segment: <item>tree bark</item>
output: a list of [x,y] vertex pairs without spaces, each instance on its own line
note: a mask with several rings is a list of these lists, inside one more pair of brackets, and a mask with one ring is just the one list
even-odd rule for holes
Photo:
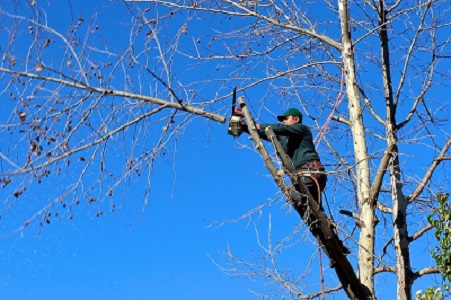
[[378,7],[379,25],[380,27],[379,34],[381,49],[382,75],[386,108],[386,118],[387,138],[388,148],[392,148],[389,163],[390,186],[393,206],[393,215],[394,245],[396,254],[397,268],[397,299],[403,300],[407,300],[411,299],[411,288],[413,281],[413,274],[411,268],[409,248],[409,238],[406,221],[408,201],[402,191],[402,185],[400,181],[400,176],[401,172],[399,164],[399,155],[396,118],[396,110],[397,106],[393,98],[391,74],[390,71],[390,60],[387,29],[386,13],[383,1],[379,0]]
[[360,207],[360,220],[362,224],[360,231],[359,266],[360,281],[366,286],[371,294],[374,295],[374,235],[375,219],[374,215],[375,205],[375,201],[370,196],[370,178],[368,156],[368,152],[365,137],[360,96],[358,87],[356,81],[356,73],[354,61],[354,51],[352,42],[349,13],[347,4],[347,0],[338,0],[342,35],[343,50],[342,54],[345,77],[346,91],[348,99],[348,105],[350,116],[349,120],[354,142],[354,153],[356,164],[356,174],[357,196]]

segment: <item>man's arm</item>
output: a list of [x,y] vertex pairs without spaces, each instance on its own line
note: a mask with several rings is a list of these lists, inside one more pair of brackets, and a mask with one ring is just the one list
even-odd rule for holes
[[265,131],[266,127],[271,126],[271,127],[276,135],[284,136],[297,135],[302,135],[306,134],[304,127],[300,124],[289,125],[279,124],[275,123],[277,124],[262,124],[257,127],[258,130],[259,128],[259,134]]
[[257,128],[257,132],[260,138],[264,140],[269,141],[267,137],[264,129],[268,126],[270,126],[270,124],[255,124],[256,128]]

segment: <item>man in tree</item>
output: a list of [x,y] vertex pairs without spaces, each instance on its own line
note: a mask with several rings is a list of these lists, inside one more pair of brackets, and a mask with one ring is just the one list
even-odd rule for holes
[[327,178],[324,173],[314,173],[317,172],[323,172],[324,168],[321,163],[313,142],[312,133],[308,126],[302,124],[302,114],[297,108],[289,108],[284,114],[277,116],[278,121],[282,122],[282,124],[257,124],[256,127],[261,138],[268,140],[265,133],[266,127],[270,126],[273,130],[281,144],[285,152],[290,158],[297,173],[300,177],[300,179],[308,189],[313,198],[320,203],[320,193],[324,188],[326,184]]
[[[273,130],[281,144],[284,151],[290,158],[292,162],[300,181],[306,186],[313,199],[317,201],[321,208],[321,193],[325,187],[327,179],[323,165],[321,164],[319,156],[315,148],[311,131],[308,126],[302,124],[302,114],[297,108],[290,108],[283,114],[277,116],[277,120],[283,123],[269,124],[255,124],[261,139],[269,140],[265,134],[265,130],[269,125]],[[289,196],[293,202],[295,208],[315,236],[318,237],[319,229],[315,221],[315,217],[312,217],[307,204],[307,197],[298,192],[295,188],[290,188]],[[343,254],[349,254],[349,250],[342,244]]]

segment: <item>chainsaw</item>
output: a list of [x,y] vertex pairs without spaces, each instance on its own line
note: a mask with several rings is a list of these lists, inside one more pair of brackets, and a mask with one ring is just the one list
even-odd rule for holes
[[236,86],[233,91],[232,104],[232,109],[231,116],[229,120],[228,129],[228,134],[234,136],[234,137],[238,137],[246,130],[247,126],[244,120],[244,114],[241,109],[240,107],[236,107]]

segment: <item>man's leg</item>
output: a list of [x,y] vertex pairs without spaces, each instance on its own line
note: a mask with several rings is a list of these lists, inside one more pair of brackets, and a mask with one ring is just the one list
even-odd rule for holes
[[[289,195],[293,203],[294,207],[300,215],[304,223],[308,225],[312,230],[316,229],[315,223],[317,221],[313,219],[310,208],[308,204],[308,196],[296,191],[294,187],[291,187],[289,191]],[[318,189],[316,183],[309,177],[300,177],[301,182],[306,186],[310,194],[314,200],[318,202]],[[322,208],[320,204],[321,211]]]
[[[308,200],[306,196],[297,191],[292,187],[290,189],[290,197],[294,203],[294,206],[300,215],[304,223],[309,226],[310,230],[314,236],[318,238],[321,230],[318,225],[316,218],[310,209],[308,204]],[[306,186],[314,200],[318,203],[321,211],[324,212],[320,197],[319,191],[316,182],[309,177],[301,177],[300,179],[305,186]],[[350,252],[349,250],[343,243],[339,238],[339,242],[342,248],[343,253],[347,256]],[[335,229],[331,227],[331,231]]]

